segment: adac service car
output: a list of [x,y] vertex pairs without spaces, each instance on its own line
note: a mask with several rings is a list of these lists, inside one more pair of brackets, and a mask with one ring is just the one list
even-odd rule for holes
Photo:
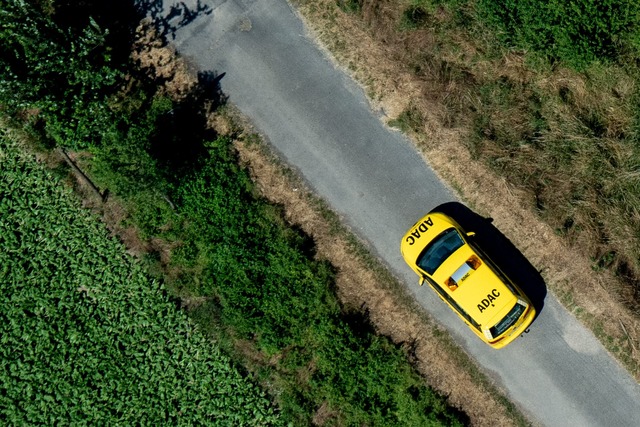
[[527,329],[534,319],[536,312],[529,300],[524,294],[482,251],[473,240],[474,232],[465,232],[457,222],[443,213],[431,212],[414,224],[402,238],[401,251],[406,263],[420,276],[420,286],[426,281],[436,292],[463,320],[477,336],[494,348],[502,348],[519,336]]

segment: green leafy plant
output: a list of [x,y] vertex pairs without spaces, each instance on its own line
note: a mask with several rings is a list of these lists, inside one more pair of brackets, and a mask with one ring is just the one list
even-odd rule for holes
[[15,0],[4,0],[0,9],[0,101],[6,109],[14,113],[26,110],[36,112],[35,118],[41,121],[46,135],[58,144],[73,147],[86,147],[88,143],[98,141],[101,129],[113,119],[106,98],[121,80],[122,72],[117,66],[111,63],[111,56],[105,44],[105,37],[108,32],[91,19],[86,27],[80,30],[74,30],[58,26],[46,9],[39,9],[35,3]]
[[503,40],[512,46],[524,49],[531,49],[554,60],[560,60],[578,68],[583,68],[593,61],[615,60],[619,54],[636,48],[634,40],[638,39],[640,28],[638,24],[640,16],[640,5],[634,0],[609,0],[605,1],[583,0],[568,2],[557,0],[546,2],[541,2],[530,0],[503,0],[499,1],[479,0],[477,5],[480,16],[499,26]]

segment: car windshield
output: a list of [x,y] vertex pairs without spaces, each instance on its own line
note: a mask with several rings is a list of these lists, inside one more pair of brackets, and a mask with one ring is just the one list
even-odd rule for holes
[[449,228],[443,232],[430,243],[425,248],[418,258],[417,265],[430,275],[432,275],[439,267],[451,254],[464,245],[464,241],[454,228]]
[[518,302],[510,312],[499,322],[493,327],[490,330],[491,335],[495,338],[502,334],[512,326],[519,318],[524,311],[526,307]]

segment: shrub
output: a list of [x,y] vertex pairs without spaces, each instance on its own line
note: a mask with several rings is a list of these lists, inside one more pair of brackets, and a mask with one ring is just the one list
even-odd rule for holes
[[559,60],[581,69],[591,62],[599,60],[614,60],[623,52],[636,49],[639,35],[640,4],[634,0],[581,0],[568,2],[560,0],[544,2],[532,0],[477,0],[479,15],[502,30],[502,39],[510,46],[522,49],[533,50],[553,60]]

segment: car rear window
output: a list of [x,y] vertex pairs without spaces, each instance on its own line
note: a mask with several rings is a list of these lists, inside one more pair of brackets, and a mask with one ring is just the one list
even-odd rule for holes
[[428,244],[419,256],[416,264],[431,276],[439,267],[451,254],[464,245],[464,241],[455,228],[449,228],[436,237],[433,241]]
[[526,307],[518,302],[510,312],[499,322],[493,327],[490,330],[491,335],[495,338],[502,334],[512,326],[519,319],[521,315],[524,311]]

